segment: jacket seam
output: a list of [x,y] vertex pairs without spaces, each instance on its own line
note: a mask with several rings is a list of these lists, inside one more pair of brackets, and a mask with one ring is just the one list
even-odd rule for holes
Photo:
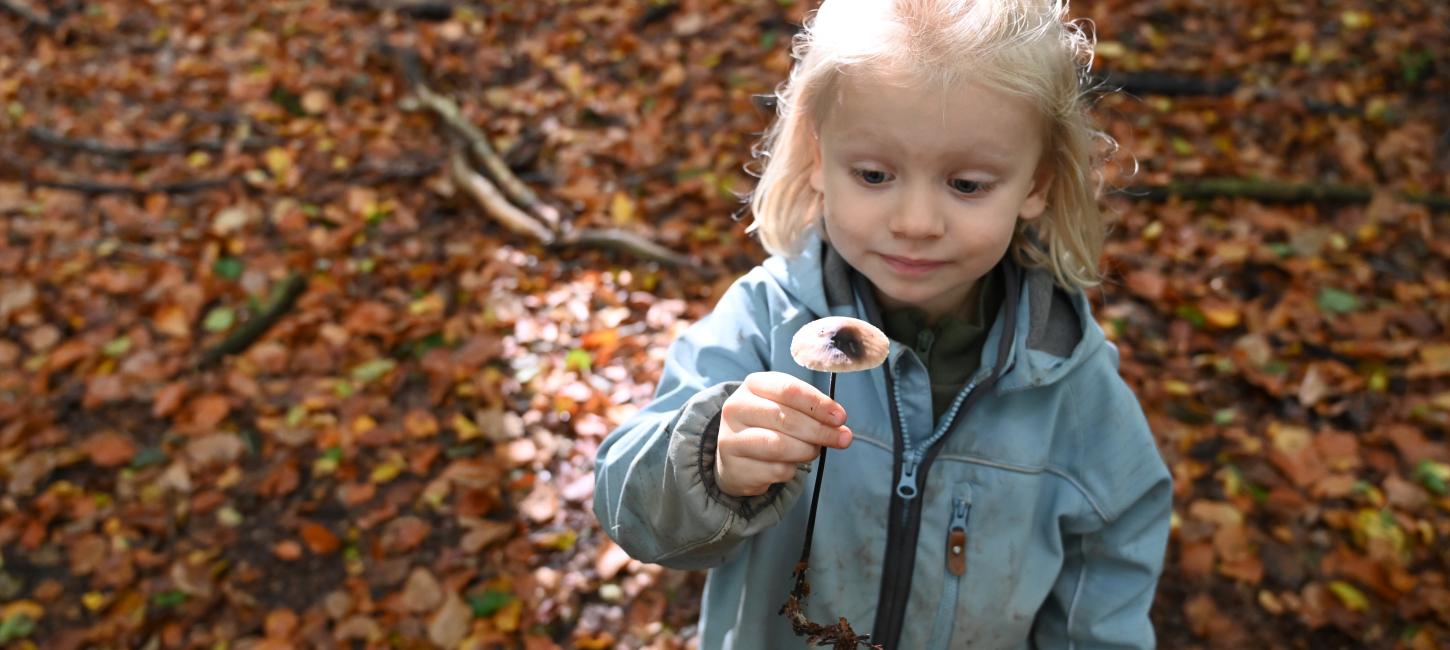
[[1081,483],[1067,471],[1052,465],[1038,466],[1026,466],[1010,464],[967,455],[943,453],[937,460],[952,460],[969,463],[1026,474],[1038,474],[1047,473],[1058,477],[1073,487],[1084,499],[1095,513],[1099,517],[1106,523],[1113,521],[1104,510]]
[[1079,554],[1081,565],[1078,570],[1078,577],[1067,613],[1066,626],[1068,650],[1072,650],[1076,647],[1073,629],[1076,610],[1086,578],[1087,564],[1085,560],[1085,536],[1080,536],[1078,540],[1079,544]]

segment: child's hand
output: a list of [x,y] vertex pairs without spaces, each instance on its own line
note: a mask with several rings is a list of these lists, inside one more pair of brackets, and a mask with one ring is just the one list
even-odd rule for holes
[[739,497],[763,494],[772,484],[792,481],[800,464],[816,459],[821,445],[845,449],[850,443],[853,434],[844,424],[847,414],[842,406],[805,381],[780,372],[757,372],[747,376],[742,384],[723,404],[716,453],[716,483],[722,492]]

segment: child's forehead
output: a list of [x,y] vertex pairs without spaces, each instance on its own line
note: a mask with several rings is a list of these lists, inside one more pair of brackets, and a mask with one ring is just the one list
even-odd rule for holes
[[1039,112],[1028,99],[982,84],[966,81],[949,84],[923,82],[886,75],[843,75],[839,80],[835,100],[822,119],[822,135],[834,139],[837,146],[879,146],[948,153],[964,149],[987,155],[997,154],[1004,158],[1023,144],[1042,138]]

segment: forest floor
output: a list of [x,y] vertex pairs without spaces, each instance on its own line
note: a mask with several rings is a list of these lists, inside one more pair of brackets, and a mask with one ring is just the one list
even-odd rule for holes
[[[788,45],[808,7],[791,1],[430,2],[397,0],[169,3],[122,0],[53,3],[0,1],[0,646],[40,648],[371,647],[678,648],[690,643],[704,576],[634,562],[602,534],[591,512],[593,455],[606,433],[651,397],[667,344],[764,253],[743,231],[750,149],[772,114],[759,102],[788,72]],[[1096,74],[1108,79],[1093,112],[1120,147],[1107,169],[1108,205],[1119,218],[1105,257],[1109,280],[1091,298],[1176,478],[1174,531],[1153,617],[1166,648],[1433,648],[1450,646],[1450,102],[1450,5],[1440,1],[1223,4],[1193,0],[1082,0],[1072,10],[1097,24]],[[401,64],[416,52],[417,75],[492,139],[507,166],[561,216],[555,234],[609,228],[650,239],[690,257],[683,267],[563,238],[550,247],[497,225],[448,162],[464,138],[418,101]]]

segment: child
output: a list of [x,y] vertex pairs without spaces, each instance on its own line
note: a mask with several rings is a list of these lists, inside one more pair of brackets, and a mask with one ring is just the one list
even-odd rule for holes
[[[636,559],[684,569],[711,568],[702,604],[701,648],[756,650],[805,647],[780,612],[803,541],[816,458],[822,445],[831,448],[811,552],[807,617],[830,625],[842,617],[886,648],[1146,648],[1155,643],[1148,615],[1168,538],[1172,485],[1137,401],[1117,373],[1117,353],[1096,324],[1082,290],[1094,285],[1106,227],[1095,203],[1094,132],[1084,113],[1079,77],[1091,55],[1090,37],[1065,20],[1064,0],[826,0],[797,39],[795,68],[778,93],[778,119],[764,139],[765,166],[752,198],[755,232],[773,257],[735,282],[711,312],[672,344],[654,400],[610,435],[599,450],[594,508],[606,532]],[[834,402],[823,394],[828,376],[792,362],[788,344],[801,325],[834,314],[874,322],[893,339],[886,363],[872,370],[839,375]]]

